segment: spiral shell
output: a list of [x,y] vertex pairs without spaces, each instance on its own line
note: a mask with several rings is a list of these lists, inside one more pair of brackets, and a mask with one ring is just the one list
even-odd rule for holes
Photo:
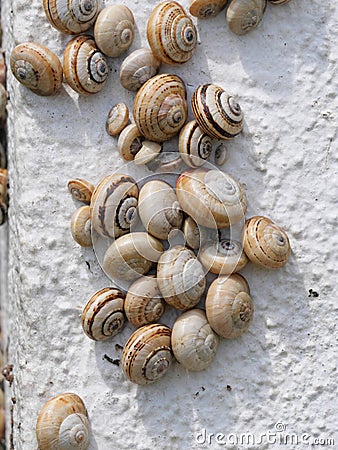
[[118,139],[117,147],[120,154],[125,160],[130,161],[134,160],[135,156],[141,149],[144,138],[138,128],[135,124],[128,124],[122,131]]
[[179,310],[187,310],[193,308],[200,300],[204,292],[206,284],[202,265],[196,258],[192,251],[182,246],[178,245],[171,248],[163,253],[158,262],[157,273],[157,282],[164,299],[170,305]]
[[190,121],[181,129],[179,137],[179,151],[184,162],[189,166],[193,168],[197,167],[202,166],[209,157],[211,153],[212,149],[212,141],[211,137],[204,133],[198,125],[196,121]]
[[71,393],[65,393],[56,396],[47,401],[43,407],[38,417],[36,425],[36,434],[39,450],[85,450],[89,447],[90,435],[90,428],[87,416],[87,412],[84,403],[78,395]]
[[123,103],[118,103],[111,108],[108,114],[106,125],[106,130],[109,135],[115,136],[121,133],[123,129],[127,126],[129,119],[129,111],[127,106]]
[[100,290],[93,294],[83,310],[82,315],[82,327],[86,335],[91,339],[98,341],[103,341],[114,337],[123,327],[125,321],[124,308],[125,295],[118,289],[108,287]]
[[157,74],[161,62],[157,60],[150,49],[142,48],[131,53],[122,63],[120,71],[120,81],[123,87],[131,91],[137,91],[144,83]]
[[212,137],[219,139],[229,139],[233,138],[241,132],[243,127],[243,114],[241,109],[235,98],[227,93],[219,86],[212,84],[202,84],[193,93],[191,102],[193,113],[198,124],[205,133]]
[[97,47],[92,37],[88,35],[82,35],[72,39],[67,45],[64,53],[63,66],[66,80],[70,87],[79,94],[88,95],[94,94],[102,90],[108,78],[108,67],[107,62],[104,56]]
[[171,329],[164,325],[156,324],[150,324],[137,329],[131,336],[125,345],[122,356],[122,367],[125,374],[129,380],[140,385],[145,385],[157,381],[166,374],[173,360],[171,346]]
[[254,263],[265,268],[280,268],[286,264],[291,251],[289,240],[284,230],[267,218],[262,216],[256,216],[247,220],[244,227],[242,240],[244,250],[248,258]]
[[85,247],[92,247],[91,228],[91,220],[90,207],[87,205],[79,208],[73,213],[71,220],[71,233],[73,238],[80,246]]
[[199,254],[199,259],[205,268],[213,273],[224,275],[239,271],[247,264],[248,260],[240,243],[236,241],[224,239],[219,242],[207,242],[202,248]]
[[190,14],[201,19],[203,19],[216,16],[227,4],[228,0],[191,0],[189,10]]
[[220,143],[215,150],[214,160],[216,165],[218,166],[222,166],[225,162],[227,158],[227,150],[224,143]]
[[264,12],[267,4],[267,0],[232,0],[228,8],[226,15],[226,20],[231,31],[238,35],[243,35],[256,28],[260,23],[263,17]]
[[161,142],[168,140],[178,133],[183,126],[187,118],[187,113],[186,91],[184,83],[178,76],[167,74],[160,74],[148,80],[138,91],[134,103],[134,117],[136,125],[142,134],[150,141]]
[[146,276],[138,279],[130,286],[126,296],[124,307],[127,318],[132,325],[136,327],[142,326],[153,322],[157,322],[163,314],[165,310],[164,304],[155,276]]
[[124,5],[119,5],[115,5],[107,6],[100,12],[95,23],[94,30],[94,36],[98,47],[104,54],[110,57],[117,57],[127,50],[133,42],[134,36],[134,17],[130,9]]
[[143,141],[142,146],[138,152],[136,154],[134,158],[134,164],[137,165],[143,165],[155,160],[162,150],[162,145],[158,143],[149,141]]
[[200,168],[183,172],[177,180],[176,187],[176,194],[182,209],[194,219],[199,224],[211,228],[221,228],[228,227],[237,223],[243,219],[247,207],[246,196],[240,184],[233,178],[229,175],[218,170],[208,170]]
[[92,184],[85,180],[80,178],[76,178],[68,181],[67,185],[70,193],[75,200],[88,204],[90,203],[91,198],[94,191],[94,187]]
[[147,36],[149,44],[153,53],[157,59],[167,64],[180,64],[188,61],[194,54],[197,43],[197,30],[191,19],[180,4],[174,1],[165,1],[160,3],[155,7],[150,16],[147,25]]
[[32,42],[27,42],[19,45],[14,48],[10,57],[10,65],[12,73],[18,81],[37,95],[47,96],[55,94],[60,88],[62,84],[63,75],[63,71],[61,63],[56,55],[43,45]]
[[104,237],[116,238],[124,234],[128,233],[135,217],[139,191],[135,180],[128,175],[122,174],[113,174],[103,179],[96,188],[92,196],[91,203],[91,209],[92,225],[97,233]]
[[171,339],[172,349],[175,357],[180,364],[188,370],[197,371],[201,371],[211,364],[216,354],[219,343],[219,337],[214,333],[209,324],[206,317],[205,312],[199,309],[194,309],[185,312],[177,318],[173,326]]
[[188,216],[184,221],[182,229],[184,235],[188,246],[195,250],[199,249],[201,240],[200,229],[198,225],[192,218]]
[[206,313],[208,321],[215,332],[225,338],[231,339],[239,337],[248,329],[253,317],[254,309],[250,295],[249,287],[244,277],[238,274],[233,274],[225,277],[219,277],[211,284],[206,297]]

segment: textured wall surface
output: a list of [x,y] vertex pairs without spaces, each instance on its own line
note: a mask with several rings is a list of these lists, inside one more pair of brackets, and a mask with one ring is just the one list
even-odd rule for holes
[[[40,408],[52,395],[69,391],[78,393],[86,402],[92,430],[91,450],[129,449],[266,448],[316,448],[316,439],[323,439],[321,448],[335,448],[330,438],[338,445],[337,425],[337,299],[333,294],[337,280],[337,137],[338,84],[337,67],[338,8],[335,1],[293,0],[283,7],[268,4],[264,20],[258,29],[243,37],[230,34],[224,19],[224,12],[214,19],[198,22],[199,44],[192,60],[181,67],[162,66],[161,72],[171,71],[182,76],[188,86],[188,97],[200,83],[214,82],[236,95],[245,113],[245,126],[242,134],[227,144],[229,157],[223,168],[244,184],[249,204],[247,215],[265,214],[286,229],[291,241],[292,256],[284,269],[268,271],[249,265],[242,272],[249,282],[255,307],[255,318],[247,333],[235,341],[222,341],[214,363],[202,373],[192,373],[175,364],[165,378],[156,384],[141,388],[127,381],[120,368],[103,359],[104,353],[117,360],[122,354],[115,344],[124,345],[133,330],[129,325],[109,343],[94,343],[84,335],[80,322],[81,310],[93,292],[111,284],[102,271],[92,250],[82,250],[72,239],[69,228],[71,214],[77,206],[68,193],[66,185],[69,178],[82,177],[95,184],[106,174],[121,167],[123,163],[116,150],[116,141],[105,133],[106,115],[113,104],[124,100],[131,108],[134,96],[119,85],[118,72],[123,57],[109,61],[111,75],[104,91],[90,98],[80,97],[65,85],[55,97],[40,98],[24,88],[9,74],[8,83],[10,201],[9,220],[9,269],[7,311],[8,362],[14,365],[14,382],[8,394],[16,399],[7,438],[16,450],[36,449],[35,422]],[[47,46],[61,58],[69,37],[54,30],[46,20],[41,0],[3,0],[4,44],[8,55],[14,46],[25,41],[37,41]],[[155,1],[125,2],[134,12],[137,28],[132,50],[146,44],[145,24]],[[253,434],[257,444],[234,445],[235,435]],[[168,313],[161,321],[171,326],[175,315]]]

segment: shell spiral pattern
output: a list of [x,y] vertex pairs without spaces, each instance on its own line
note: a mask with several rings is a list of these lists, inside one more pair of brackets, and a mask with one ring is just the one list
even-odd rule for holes
[[189,10],[190,14],[196,17],[203,19],[216,16],[227,4],[228,0],[191,0],[191,2]]
[[197,167],[202,166],[209,157],[211,153],[212,149],[212,141],[211,137],[204,133],[198,125],[196,121],[191,121],[186,124],[181,130],[179,138],[179,151],[184,162],[189,166],[193,168]]

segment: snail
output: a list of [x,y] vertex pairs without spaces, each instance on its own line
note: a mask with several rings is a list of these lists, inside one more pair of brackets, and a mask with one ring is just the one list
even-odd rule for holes
[[124,348],[121,361],[123,371],[129,380],[140,385],[146,385],[157,381],[165,375],[169,368],[173,360],[171,346],[171,329],[165,325],[157,324],[149,324],[138,329],[131,335]]
[[195,250],[199,249],[201,240],[200,229],[200,228],[196,222],[189,216],[184,220],[182,230],[186,240],[187,245],[193,249]]
[[138,202],[139,191],[135,180],[128,175],[122,174],[113,174],[103,179],[96,188],[92,196],[91,203],[91,211],[92,225],[96,232],[105,237],[116,238],[124,234],[128,233],[135,217],[136,209]]
[[175,75],[165,74],[161,74],[153,77],[146,82],[139,90],[136,95],[134,103],[134,117],[136,125],[144,137],[150,141],[159,142],[167,141],[177,134],[184,124],[188,114],[187,110],[186,93],[185,85],[181,78]]
[[82,315],[82,327],[86,335],[91,339],[98,341],[103,341],[114,337],[122,328],[125,322],[124,307],[125,295],[119,289],[108,287],[99,290],[93,294],[83,310]]
[[241,132],[243,127],[243,113],[238,103],[234,97],[226,92],[221,87],[214,84],[201,84],[194,92],[191,100],[192,110],[198,124],[205,133],[212,137],[223,140],[233,138]]
[[191,19],[180,4],[174,1],[165,1],[158,4],[153,10],[148,20],[147,27],[147,38],[151,49],[156,58],[162,62],[168,64],[179,64],[187,62],[194,54],[197,43],[197,30]]
[[97,18],[94,28],[94,35],[95,41],[100,50],[106,55],[110,57],[118,57],[129,48],[133,41],[134,37],[134,17],[130,9],[126,5],[115,4],[102,9]]
[[227,10],[226,16],[226,20],[231,31],[238,35],[243,35],[256,28],[260,23],[263,17],[267,3],[267,0],[232,0]]
[[137,165],[143,165],[148,163],[154,160],[159,155],[162,150],[162,145],[158,143],[144,140],[142,143],[142,145],[140,149],[136,154],[134,158],[134,164]]
[[236,241],[228,239],[224,239],[219,242],[207,242],[201,249],[199,256],[200,261],[205,268],[212,273],[224,275],[239,271],[247,264],[248,260],[240,243]]
[[268,218],[261,216],[254,216],[247,220],[243,229],[242,238],[243,247],[246,254],[250,261],[264,268],[280,268],[286,264],[291,251],[289,240],[284,230],[278,226]]
[[184,162],[189,166],[193,168],[197,167],[202,166],[209,157],[211,153],[212,149],[212,139],[206,134],[202,130],[198,125],[196,121],[190,121],[181,129],[179,137],[179,151]]
[[164,303],[155,276],[150,276],[142,277],[138,279],[129,287],[124,304],[125,313],[129,322],[136,327],[142,326],[153,322],[157,322],[163,314],[165,310]]
[[203,19],[216,16],[227,4],[228,0],[191,0],[189,10],[190,14],[198,18]]
[[114,136],[118,136],[127,125],[129,121],[129,110],[127,106],[123,103],[118,103],[111,108],[108,115],[106,122],[106,130],[109,135]]
[[70,87],[79,94],[88,95],[94,94],[102,90],[108,78],[108,67],[107,62],[104,56],[97,47],[92,37],[88,35],[82,35],[74,38],[67,44],[64,55],[63,64],[64,72],[66,80]]
[[77,209],[73,214],[71,220],[71,233],[73,238],[80,246],[85,247],[92,247],[91,228],[91,219],[90,208],[87,204]]
[[40,44],[32,42],[28,42],[20,44],[13,49],[10,58],[10,64],[11,70],[14,76],[18,81],[37,95],[46,96],[54,94],[61,88],[63,76],[63,71],[61,63],[57,56],[46,47]]
[[217,146],[215,150],[215,162],[216,166],[223,166],[227,158],[227,150],[225,146],[224,142],[223,142]]
[[8,173],[7,169],[0,168],[0,202],[6,202],[7,200],[7,193],[8,177]]
[[179,310],[187,310],[193,308],[200,300],[204,292],[206,285],[203,268],[201,264],[196,258],[192,251],[181,245],[177,245],[166,251],[162,254],[158,261],[157,272],[157,281],[164,300],[170,305]]
[[80,178],[76,178],[68,181],[67,185],[70,193],[75,200],[88,204],[90,203],[91,198],[92,194],[94,191],[94,187],[92,184],[85,180]]
[[233,274],[228,276],[219,277],[211,284],[206,297],[206,313],[208,321],[213,330],[219,335],[225,338],[232,339],[241,336],[248,328],[252,320],[254,311],[253,303],[251,298],[248,284],[244,277],[238,274]]
[[65,393],[56,396],[47,401],[41,410],[36,423],[36,434],[39,450],[49,450],[53,449],[58,450],[85,450],[89,447],[90,435],[90,428],[85,405],[78,395],[71,393]]
[[145,274],[150,270],[154,263],[158,261],[163,251],[163,245],[159,240],[144,232],[133,232],[120,237],[114,241],[106,251],[104,257],[102,266],[104,270],[109,277],[114,279],[131,281],[136,279]]
[[135,156],[139,151],[141,149],[144,138],[138,128],[135,124],[128,124],[122,131],[118,139],[117,145],[119,154],[127,161],[134,160]]
[[246,211],[247,205],[246,197],[243,189],[239,183],[228,174],[217,170],[208,170],[201,168],[196,169],[183,172],[178,178],[176,184],[176,194],[182,209],[196,221],[200,225],[211,228],[221,228],[228,227],[241,221],[244,217]]
[[101,8],[101,0],[43,0],[43,5],[47,18],[53,27],[57,29],[58,31],[69,34],[79,34],[84,32],[90,28],[94,23]]
[[210,326],[207,320],[205,312],[200,309],[193,309],[185,312],[176,319],[172,329],[171,342],[174,355],[178,362],[186,369],[194,371],[201,371],[211,364],[216,354],[219,343],[219,339]]
[[139,197],[138,210],[139,215],[142,222],[147,231],[158,239],[167,240],[169,235],[172,231],[181,227],[183,219],[183,214],[174,191],[168,183],[158,180],[151,180],[144,184],[140,191]]
[[157,74],[161,62],[157,60],[150,49],[146,48],[141,48],[131,53],[123,62],[120,69],[120,81],[123,87],[131,91],[136,91],[148,80]]
[[270,0],[268,1],[272,4],[278,5],[276,4],[285,4],[291,1],[289,0]]

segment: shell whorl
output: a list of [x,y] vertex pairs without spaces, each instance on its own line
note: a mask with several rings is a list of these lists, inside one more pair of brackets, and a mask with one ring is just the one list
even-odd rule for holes
[[260,23],[263,17],[267,3],[267,0],[232,0],[227,10],[226,16],[226,20],[231,31],[238,35],[243,35],[256,28]]
[[181,129],[179,137],[179,151],[184,162],[189,166],[193,168],[197,167],[202,166],[209,157],[211,153],[212,149],[212,141],[211,137],[204,133],[202,129],[198,125],[196,121],[189,122]]
[[207,18],[216,16],[227,4],[228,0],[191,0],[189,10],[190,14],[201,19],[205,19]]
[[224,275],[239,271],[247,264],[248,260],[240,243],[236,241],[228,239],[224,239],[219,242],[207,242],[202,248],[199,254],[199,259],[205,268],[212,273]]
[[106,130],[109,135],[114,136],[119,135],[122,131],[127,125],[129,121],[129,110],[127,106],[123,103],[118,103],[111,108],[108,115],[106,122]]
[[137,91],[144,83],[157,74],[161,62],[157,60],[150,49],[142,48],[131,53],[122,63],[120,71],[120,80],[123,87],[132,91]]
[[88,204],[90,203],[91,197],[94,191],[94,187],[92,184],[85,180],[80,178],[76,178],[68,181],[67,185],[70,193],[75,200]]
[[144,141],[144,137],[138,128],[135,124],[131,123],[124,128],[119,136],[117,146],[119,154],[126,160],[130,161],[134,160],[135,156],[140,150],[142,147],[142,142]]

